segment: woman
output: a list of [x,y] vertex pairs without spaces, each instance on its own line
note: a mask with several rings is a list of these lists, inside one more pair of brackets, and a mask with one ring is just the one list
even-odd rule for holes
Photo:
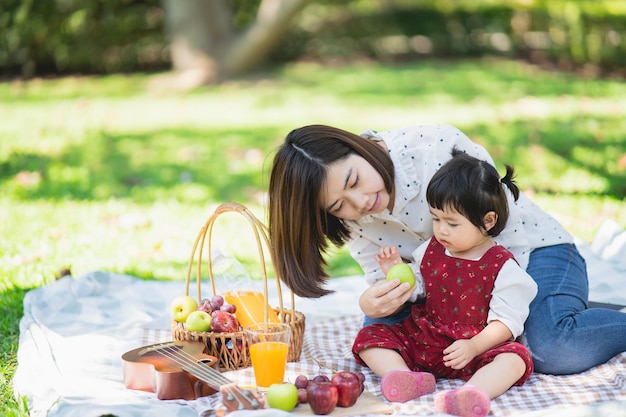
[[[447,125],[417,126],[384,132],[366,131],[360,136],[337,128],[321,125],[311,125],[290,131],[274,158],[269,186],[269,221],[272,256],[276,272],[295,294],[305,297],[321,297],[329,292],[324,287],[326,278],[324,254],[330,242],[339,246],[347,243],[352,255],[362,268],[370,286],[360,297],[359,304],[366,316],[365,325],[377,322],[392,323],[402,320],[410,313],[407,306],[416,301],[416,294],[408,290],[409,284],[386,280],[374,257],[382,246],[397,246],[401,256],[417,273],[419,266],[412,263],[411,254],[420,244],[433,236],[432,221],[425,195],[428,182],[437,170],[451,158],[450,151],[454,147],[494,165],[493,160],[483,147],[473,142],[458,129]],[[510,217],[504,230],[494,240],[512,252],[519,263],[537,283],[538,293],[531,305],[522,340],[531,352],[536,371],[555,374],[577,373],[602,363],[626,349],[626,314],[607,309],[587,309],[588,285],[585,263],[575,247],[572,236],[554,219],[540,209],[521,193],[517,202],[509,195]]]

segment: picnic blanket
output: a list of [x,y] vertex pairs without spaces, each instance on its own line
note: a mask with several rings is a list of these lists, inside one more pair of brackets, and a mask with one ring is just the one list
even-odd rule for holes
[[[104,271],[95,271],[76,278],[65,277],[49,285],[30,291],[24,299],[24,315],[21,321],[17,368],[13,381],[15,395],[26,398],[32,417],[98,417],[108,415],[123,417],[214,417],[223,409],[220,393],[192,401],[175,400],[161,401],[154,394],[126,389],[123,384],[121,354],[141,346],[172,339],[170,331],[169,300],[185,291],[183,282],[148,281]],[[361,276],[331,278],[329,285],[336,293],[319,299],[296,299],[296,309],[305,313],[307,322],[300,361],[287,364],[286,379],[293,381],[297,375],[329,374],[341,370],[362,370],[366,375],[366,389],[378,398],[384,407],[378,412],[365,414],[369,417],[415,415],[444,416],[434,411],[434,395],[427,395],[407,403],[386,403],[382,398],[379,387],[380,379],[368,370],[357,365],[350,352],[353,339],[361,325],[362,317],[358,307],[358,296],[366,285]],[[493,401],[490,416],[557,417],[626,416],[626,353],[621,353],[604,364],[582,373],[568,376],[536,374],[522,387],[514,387]],[[590,280],[590,299],[595,302],[625,306],[626,297],[626,232],[611,222],[607,222],[590,245],[577,242],[588,264]],[[254,385],[251,367],[224,374],[241,386]],[[232,417],[290,416],[294,414],[271,410],[231,412]],[[437,390],[460,386],[461,380],[437,380]],[[270,304],[277,305],[277,290],[270,280]],[[350,414],[349,409],[335,409],[339,412]]]

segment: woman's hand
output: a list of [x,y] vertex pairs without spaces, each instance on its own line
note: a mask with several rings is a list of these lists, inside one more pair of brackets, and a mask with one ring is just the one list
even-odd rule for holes
[[364,291],[360,297],[359,302],[360,307],[365,314],[372,318],[377,318],[389,316],[398,311],[410,297],[412,292],[408,283],[401,283],[398,279],[390,281],[380,280]]

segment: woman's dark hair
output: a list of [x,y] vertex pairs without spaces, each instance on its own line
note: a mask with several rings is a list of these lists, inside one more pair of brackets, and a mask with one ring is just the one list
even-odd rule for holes
[[432,178],[427,188],[427,200],[430,206],[440,210],[452,208],[464,216],[476,227],[485,228],[483,219],[488,212],[493,211],[497,214],[496,224],[486,233],[491,236],[497,236],[504,228],[508,219],[509,212],[506,194],[501,184],[506,184],[516,200],[519,196],[519,189],[514,182],[514,170],[512,166],[506,164],[506,175],[501,179],[496,168],[487,162],[471,156],[453,147],[452,158],[438,170]]
[[324,256],[329,241],[341,247],[349,237],[350,231],[343,221],[324,210],[321,198],[326,180],[328,166],[353,154],[363,157],[382,177],[387,191],[391,194],[393,186],[394,167],[387,150],[377,142],[337,128],[323,125],[309,125],[291,131],[277,151],[273,160],[269,186],[269,233],[272,258],[276,275],[299,297],[316,298],[331,293],[323,287],[328,275],[324,269],[327,265]]

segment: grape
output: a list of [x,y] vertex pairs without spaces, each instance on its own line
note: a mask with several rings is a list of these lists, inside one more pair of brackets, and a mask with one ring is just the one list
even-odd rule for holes
[[331,380],[325,375],[317,375],[310,381],[319,382],[328,382]]
[[223,311],[230,312],[228,313],[234,314],[236,311],[236,306],[232,304],[223,304],[219,309]]
[[298,388],[298,403],[303,404],[303,403],[307,403],[308,399],[307,391],[306,388]]
[[201,310],[211,314],[214,310],[211,303],[209,299],[203,299],[198,307],[198,310]]
[[211,300],[217,307],[218,310],[224,303],[224,297],[218,294],[216,295],[214,295]]
[[364,383],[366,378],[364,373],[359,371],[360,372],[355,372],[355,373],[359,379],[362,384]]
[[304,375],[298,375],[295,380],[294,383],[294,385],[298,388],[306,388],[309,382],[309,379]]

